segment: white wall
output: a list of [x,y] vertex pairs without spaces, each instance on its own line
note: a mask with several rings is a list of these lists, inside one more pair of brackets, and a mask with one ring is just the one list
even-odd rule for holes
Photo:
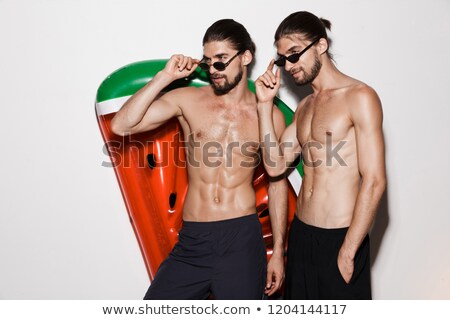
[[[373,292],[374,299],[450,299],[450,171],[447,163],[450,155],[449,103],[450,3],[444,0],[416,1],[360,1],[356,0],[284,1],[262,0],[225,2],[219,6],[212,1],[89,0],[81,1],[58,0],[24,1],[0,0],[0,99],[1,103],[0,210],[0,299],[141,299],[149,283],[143,261],[129,222],[113,170],[100,165],[107,160],[102,151],[102,142],[94,112],[94,100],[98,86],[109,73],[126,64],[145,59],[167,58],[173,53],[183,53],[198,57],[202,55],[201,39],[207,27],[217,19],[231,17],[245,25],[258,45],[257,62],[252,77],[256,78],[275,54],[272,44],[274,31],[283,18],[293,11],[308,10],[331,20],[335,58],[341,70],[371,85],[378,91],[384,105],[389,187],[372,234],[374,247]],[[283,90],[280,97],[294,108],[297,98],[288,90]]]

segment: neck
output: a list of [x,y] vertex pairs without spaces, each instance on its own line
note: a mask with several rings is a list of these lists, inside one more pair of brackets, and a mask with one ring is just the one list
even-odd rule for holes
[[336,68],[335,64],[331,60],[328,56],[324,58],[323,57],[322,66],[318,75],[312,82],[311,84],[314,94],[318,94],[322,91],[335,88],[339,86],[339,85],[346,76]]
[[216,95],[217,99],[223,103],[225,105],[237,105],[244,101],[247,101],[251,96],[252,98],[253,94],[248,87],[248,84],[247,75],[245,71],[240,82],[231,90],[227,93],[222,95]]

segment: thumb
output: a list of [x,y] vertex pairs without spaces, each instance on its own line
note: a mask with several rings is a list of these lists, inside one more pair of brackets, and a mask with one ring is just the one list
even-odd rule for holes
[[268,270],[266,281],[266,288],[270,288],[272,285],[272,272],[269,272]]

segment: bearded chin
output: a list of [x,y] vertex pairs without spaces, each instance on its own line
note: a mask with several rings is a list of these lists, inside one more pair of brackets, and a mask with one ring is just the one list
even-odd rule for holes
[[225,78],[224,84],[220,86],[216,85],[213,81],[211,84],[216,95],[222,95],[226,94],[236,87],[237,85],[241,80],[243,76],[243,70],[241,69],[234,79],[232,80],[234,81],[228,82]]
[[304,77],[301,79],[296,79],[294,80],[296,84],[296,85],[301,86],[301,85],[310,84],[317,76],[318,75],[322,65],[318,57],[316,57],[313,67],[311,69],[310,73],[306,73],[304,70]]

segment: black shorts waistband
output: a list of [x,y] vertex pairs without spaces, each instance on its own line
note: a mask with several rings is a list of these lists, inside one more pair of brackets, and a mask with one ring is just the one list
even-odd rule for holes
[[350,227],[336,228],[323,228],[307,224],[302,221],[295,216],[294,215],[294,219],[293,223],[298,223],[299,227],[309,231],[313,233],[320,233],[330,235],[330,234],[341,235],[345,235]]
[[243,224],[250,223],[257,221],[259,224],[259,219],[257,213],[235,218],[223,220],[213,221],[202,222],[192,221],[183,221],[183,228],[194,228],[197,230],[204,230],[230,228],[240,226]]

